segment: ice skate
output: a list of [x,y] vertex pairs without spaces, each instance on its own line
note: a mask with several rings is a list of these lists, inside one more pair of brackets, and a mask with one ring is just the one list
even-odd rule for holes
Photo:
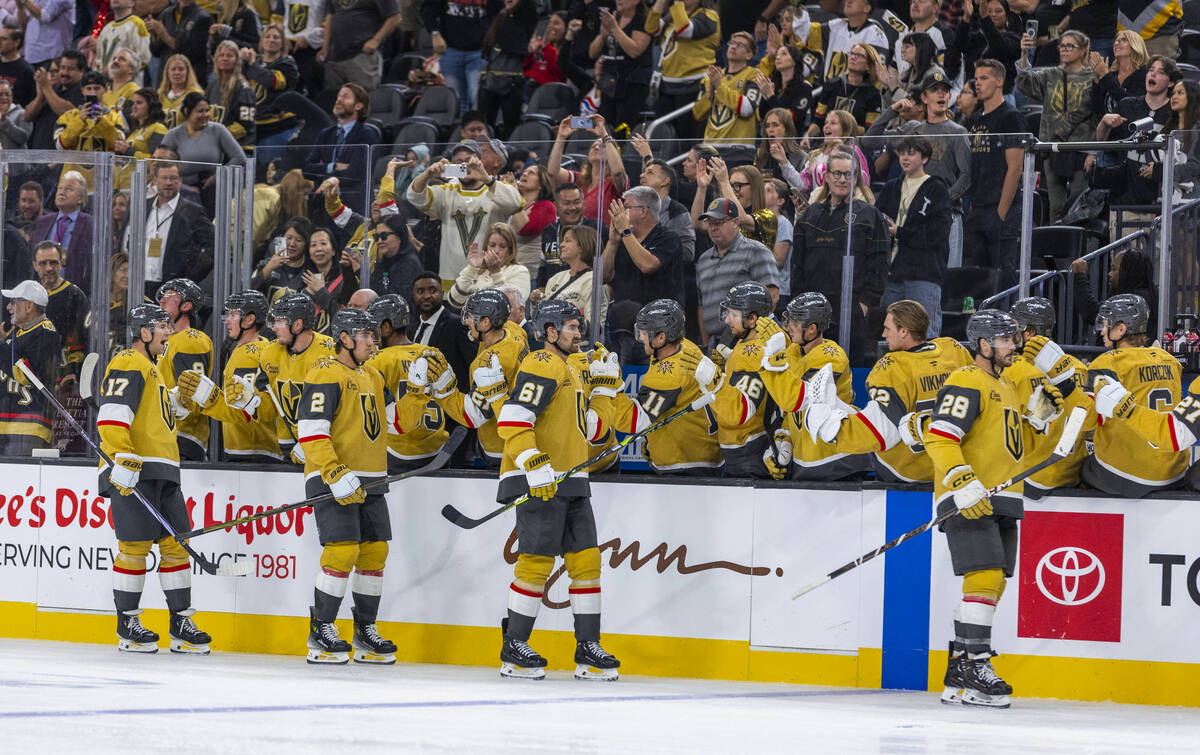
[[527,642],[509,637],[505,637],[500,656],[502,664],[501,671],[501,676],[515,678],[538,680],[545,678],[545,667],[548,661],[531,648]]
[[621,662],[601,647],[598,641],[589,640],[578,643],[574,659],[577,665],[575,672],[575,678],[580,680],[613,681],[617,680],[619,676],[618,669]]
[[990,662],[991,656],[983,656],[965,661],[963,665],[963,688],[962,704],[1001,708],[1008,708],[1011,704],[1012,687],[996,674]]
[[169,635],[171,639],[170,651],[174,653],[208,655],[210,651],[211,636],[197,628],[191,617],[195,612],[195,608],[189,608],[179,612],[171,614]]
[[118,649],[125,652],[144,653],[157,653],[158,647],[159,635],[143,627],[140,621],[141,608],[131,611],[117,614],[117,622]]
[[312,664],[328,664],[343,665],[349,662],[352,646],[340,637],[333,622],[323,622],[315,617],[315,608],[310,608],[310,634],[308,640],[308,648],[307,663]]
[[357,609],[351,609],[354,619],[353,658],[356,663],[363,663],[389,665],[395,664],[396,660],[395,654],[397,647],[394,642],[381,637],[378,632],[374,621],[369,622],[359,621]]
[[949,651],[947,668],[944,679],[944,688],[941,698],[942,704],[962,704],[964,682],[963,677],[963,672],[966,659],[965,654],[960,654],[956,657],[954,653],[953,643],[951,643]]

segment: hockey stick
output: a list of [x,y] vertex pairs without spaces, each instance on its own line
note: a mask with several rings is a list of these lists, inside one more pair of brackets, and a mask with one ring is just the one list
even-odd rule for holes
[[[183,548],[200,566],[205,573],[221,576],[247,576],[252,568],[252,561],[237,562],[231,560],[219,565],[211,561],[193,549],[172,527],[163,516],[145,497],[135,486],[132,494],[159,523]],[[25,361],[21,360],[15,364],[45,398],[69,423],[98,455],[101,460],[111,467],[115,467],[113,462],[91,438],[84,429],[30,369]]]
[[[1086,417],[1087,410],[1082,407],[1075,407],[1066,420],[1058,442],[1048,458],[988,490],[986,496],[992,496],[1072,454]],[[903,534],[856,559],[834,570],[818,580],[794,592],[790,598],[794,600],[870,560],[946,521],[960,512],[956,507],[949,511]]]
[[[588,469],[594,464],[617,452],[637,439],[663,427],[691,412],[705,407],[715,399],[715,392],[703,394],[687,406],[650,425],[641,431],[629,435],[615,445],[570,469],[555,480],[557,484],[581,471]],[[455,525],[464,529],[472,529],[496,517],[517,506],[530,500],[529,494],[525,494],[495,509],[478,519],[465,515],[451,504],[445,505],[441,511],[442,516]]]
[[93,388],[93,384],[96,367],[99,359],[99,354],[95,352],[91,352],[86,355],[82,363],[79,378],[79,396],[95,407]]
[[[466,434],[466,427],[457,427],[450,435],[446,442],[433,458],[426,465],[410,471],[362,483],[363,490],[370,490],[388,484],[435,471],[443,467],[458,448]],[[276,508],[269,509],[225,522],[219,523],[182,533],[181,537],[189,538],[210,533],[251,522],[277,514],[335,499],[331,492]]]

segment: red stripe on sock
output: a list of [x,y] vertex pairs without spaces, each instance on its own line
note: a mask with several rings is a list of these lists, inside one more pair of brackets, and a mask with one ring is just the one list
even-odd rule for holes
[[323,567],[322,571],[326,574],[336,578],[349,578],[349,572],[342,572],[331,569],[327,567]]
[[535,598],[542,598],[542,592],[533,592],[519,587],[514,583],[510,584],[510,589],[519,594]]
[[364,576],[381,577],[383,576],[383,570],[366,570],[358,569],[357,571],[359,574]]
[[601,593],[601,587],[588,587],[586,588],[569,588],[569,594],[588,594]]
[[991,599],[980,596],[964,596],[962,600],[965,602],[971,602],[989,605],[993,607],[997,605],[996,601]]
[[738,424],[741,425],[745,423],[750,413],[749,402],[748,398],[743,393],[741,396],[741,415]]
[[1177,452],[1180,450],[1178,438],[1175,429],[1175,424],[1174,415],[1168,415],[1168,426],[1170,431],[1173,450]]
[[146,573],[146,569],[135,570],[133,569],[128,569],[114,565],[113,567],[113,571],[120,573],[132,575],[143,575]]
[[160,566],[158,570],[161,573],[168,573],[185,570],[191,568],[190,561],[176,566]]

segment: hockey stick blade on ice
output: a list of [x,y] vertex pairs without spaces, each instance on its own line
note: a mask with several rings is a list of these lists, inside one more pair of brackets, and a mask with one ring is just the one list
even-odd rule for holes
[[[615,445],[572,468],[557,478],[556,483],[560,483],[564,480],[590,467],[605,458],[616,453],[637,439],[663,427],[691,412],[705,407],[715,399],[715,392],[702,395],[687,406],[650,425],[638,433],[631,434]],[[464,514],[451,504],[445,505],[441,511],[442,516],[455,525],[464,529],[472,529],[531,499],[525,494],[495,509],[480,518],[473,518]]]
[[[987,496],[994,495],[1070,455],[1073,451],[1087,415],[1087,410],[1082,407],[1075,407],[1065,421],[1061,435],[1051,455],[1043,461],[988,490]],[[944,522],[960,512],[956,509],[952,509],[946,513],[907,532],[831,572],[814,582],[794,592],[790,598],[794,600],[857,567]]]
[[[196,562],[205,573],[220,576],[247,576],[253,567],[253,562],[248,560],[239,562],[230,559],[221,564],[215,563],[193,549],[172,527],[163,516],[145,497],[135,486],[133,495],[159,523],[184,549]],[[113,462],[91,438],[83,428],[29,368],[25,361],[21,360],[16,363],[17,367],[46,399],[98,455],[101,460],[112,468]]]
[[[414,470],[362,483],[362,488],[366,491],[385,485],[436,471],[444,467],[460,445],[467,432],[464,427],[457,427],[434,457],[426,464]],[[259,520],[271,516],[318,503],[334,500],[332,493],[327,493],[276,508],[270,508],[264,511],[182,533],[180,537],[189,538],[222,530]]]

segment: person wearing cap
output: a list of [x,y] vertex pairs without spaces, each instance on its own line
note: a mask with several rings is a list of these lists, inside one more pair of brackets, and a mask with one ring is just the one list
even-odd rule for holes
[[49,298],[42,285],[32,280],[24,280],[13,288],[0,291],[7,300],[6,308],[12,319],[12,328],[3,331],[3,341],[0,346],[7,362],[0,388],[0,456],[28,456],[33,448],[49,448],[52,439],[53,411],[42,396],[14,365],[23,359],[43,383],[53,385],[61,353],[59,335],[45,313]]
[[497,138],[485,138],[477,141],[480,148],[480,155],[485,171],[492,177],[498,176],[507,164],[509,159],[509,151],[504,142]]
[[[406,200],[430,218],[443,221],[439,254],[439,270],[445,290],[449,288],[467,264],[467,253],[473,243],[483,248],[487,231],[493,224],[507,221],[511,215],[521,209],[524,203],[516,187],[498,180],[487,171],[482,160],[483,151],[476,140],[466,139],[454,147],[450,159],[439,159],[414,178],[405,195]],[[446,166],[453,164],[465,169],[466,175],[461,178],[453,178],[435,186],[430,185],[432,179],[442,179]]]
[[29,243],[32,247],[43,241],[55,242],[64,249],[66,269],[63,273],[67,278],[90,290],[91,272],[92,216],[82,209],[87,197],[87,186],[85,177],[77,171],[69,171],[61,177],[55,191],[54,202],[57,212],[44,214],[35,220],[29,235]]
[[[1017,89],[1029,97],[1031,103],[1043,105],[1038,134],[1039,142],[1091,141],[1094,137],[1092,103],[1093,73],[1089,62],[1089,38],[1081,32],[1071,30],[1063,33],[1058,46],[1060,66],[1031,68],[1026,54],[1017,57]],[[1049,223],[1057,222],[1065,208],[1066,198],[1087,187],[1084,171],[1085,154],[1078,152],[1055,152],[1044,155],[1043,167],[1049,198]],[[1037,41],[1025,34],[1021,43],[1023,52],[1033,49]]]
[[663,227],[659,220],[660,199],[655,189],[638,185],[626,191],[621,198],[610,203],[611,231],[602,254],[603,281],[611,285],[613,301],[631,300],[643,305],[660,298],[670,298],[682,304],[685,297],[683,282],[682,247],[678,237]]
[[63,385],[68,385],[76,379],[87,349],[88,325],[90,321],[90,305],[88,296],[76,285],[63,279],[64,255],[62,247],[51,241],[43,241],[34,247],[34,270],[47,297],[46,314],[59,335],[65,367],[62,378]]
[[738,225],[739,209],[737,201],[726,198],[718,198],[709,203],[701,218],[713,246],[701,254],[696,262],[696,276],[699,293],[699,319],[703,346],[707,346],[714,336],[727,346],[732,342],[733,336],[723,318],[721,302],[735,284],[750,281],[764,285],[776,301],[778,297],[778,269],[772,252],[766,246],[743,235]]
[[[124,123],[122,114],[101,104],[101,100],[107,93],[108,79],[99,71],[86,71],[81,80],[81,86],[85,101],[74,109],[62,113],[57,119],[54,135],[55,147],[62,150],[112,152],[117,141],[124,138]],[[90,168],[65,163],[60,174],[63,178],[74,169],[80,171],[86,178],[90,178]]]

